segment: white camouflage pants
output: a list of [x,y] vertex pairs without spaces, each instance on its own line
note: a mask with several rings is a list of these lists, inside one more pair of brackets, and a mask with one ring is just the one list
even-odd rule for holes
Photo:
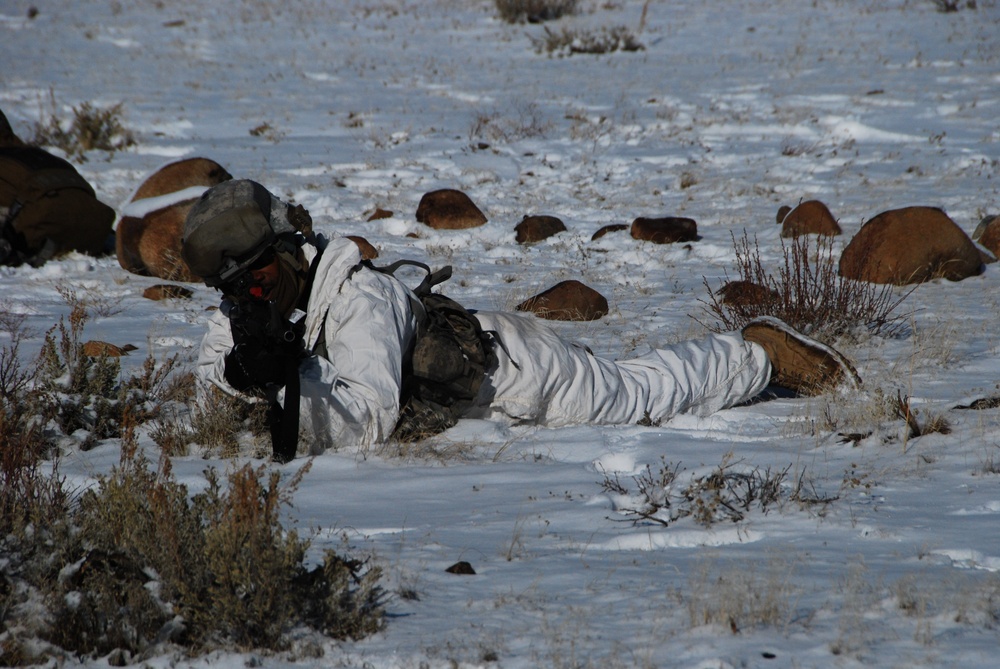
[[484,329],[497,332],[507,351],[497,347],[498,367],[487,376],[478,404],[468,415],[486,417],[498,413],[512,419],[553,427],[580,423],[633,424],[643,421],[662,422],[679,413],[706,415],[752,398],[767,386],[772,368],[762,347],[743,340],[738,333],[715,335],[666,347],[626,361],[613,361],[599,357],[566,340],[536,317],[503,312],[480,312],[476,314]]

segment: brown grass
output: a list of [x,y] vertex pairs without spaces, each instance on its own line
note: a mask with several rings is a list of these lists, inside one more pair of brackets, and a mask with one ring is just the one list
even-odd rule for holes
[[783,261],[776,269],[765,267],[756,240],[751,241],[745,232],[740,240],[733,236],[738,280],[753,290],[748,299],[733,299],[727,293],[727,284],[715,290],[704,280],[710,298],[701,301],[710,317],[716,319],[716,323],[703,324],[714,332],[739,331],[755,318],[762,316],[776,317],[803,333],[828,342],[844,336],[858,336],[862,334],[892,336],[905,325],[908,314],[897,314],[897,309],[913,289],[897,295],[892,287],[849,280],[839,275],[832,238],[821,236],[801,236],[782,243]]

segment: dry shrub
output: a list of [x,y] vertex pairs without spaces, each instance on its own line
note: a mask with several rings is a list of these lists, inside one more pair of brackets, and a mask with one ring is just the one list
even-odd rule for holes
[[709,315],[717,319],[718,323],[706,326],[714,332],[739,331],[755,318],[762,316],[777,317],[796,329],[817,339],[830,342],[840,337],[860,334],[861,329],[871,335],[893,336],[905,325],[908,314],[893,313],[911,292],[912,288],[897,297],[892,286],[855,281],[839,276],[832,237],[810,235],[793,238],[788,245],[782,240],[783,263],[774,271],[764,266],[756,239],[751,243],[745,231],[741,240],[733,239],[739,280],[763,287],[756,300],[727,300],[705,280],[710,299],[701,301]]
[[937,433],[944,434],[951,434],[951,429],[950,423],[945,416],[938,414],[930,414],[921,421],[919,411],[911,407],[910,398],[902,396],[898,391],[892,405],[897,417],[905,421],[907,427],[906,434],[906,439],[912,439],[929,434]]
[[788,625],[794,612],[793,600],[799,595],[789,576],[789,563],[774,558],[762,569],[757,561],[742,562],[729,568],[716,570],[711,562],[705,561],[702,568],[692,576],[689,586],[690,593],[686,598],[690,624],[694,627],[710,624],[721,625],[736,635],[744,630],[762,627],[784,627]]
[[3,308],[0,318],[0,331],[9,337],[10,344],[0,349],[0,537],[19,533],[32,523],[49,515],[52,509],[62,508],[66,502],[58,476],[44,474],[40,462],[52,452],[52,441],[45,429],[46,416],[38,416],[37,397],[31,391],[31,383],[37,372],[37,366],[25,367],[21,362],[19,354],[21,343],[28,334],[24,326],[25,318]]
[[[182,645],[196,652],[219,647],[285,648],[289,630],[306,626],[336,638],[359,638],[380,629],[383,619],[380,571],[327,550],[318,565],[309,569],[302,563],[310,543],[282,527],[280,520],[305,469],[283,486],[277,473],[245,465],[223,479],[213,470],[206,471],[207,488],[194,496],[174,479],[167,456],[154,471],[137,451],[137,431],[141,425],[190,398],[193,386],[190,375],[173,376],[177,357],[160,364],[148,358],[134,374],[124,379],[118,358],[85,356],[81,342],[87,319],[86,305],[76,300],[69,315],[47,331],[38,358],[29,366],[22,365],[18,349],[27,336],[23,319],[9,310],[0,311],[0,328],[10,344],[0,349],[0,631],[0,666],[61,662],[68,656],[107,657],[110,664],[124,664],[152,656],[165,644]],[[67,490],[58,466],[57,436],[88,430],[82,449],[100,439],[121,438],[120,464],[88,491]],[[209,431],[222,432],[224,443],[234,443],[255,425],[252,406],[212,402],[191,431],[194,439]]]
[[[251,402],[238,397],[228,395],[212,387],[209,400],[195,406],[190,418],[190,442],[197,443],[209,452],[218,453],[225,457],[235,456],[241,453],[241,444],[248,443],[255,448],[263,445],[259,443],[262,437],[269,434],[267,424],[268,402]],[[185,430],[184,426],[174,425],[172,429],[164,423],[160,423],[166,429]],[[269,440],[266,448],[271,449]]]
[[477,112],[469,130],[469,136],[472,141],[480,140],[507,143],[529,138],[543,137],[551,127],[551,123],[546,121],[539,106],[533,102],[516,101],[507,110],[495,109],[490,112]]
[[645,50],[644,46],[629,28],[623,26],[603,27],[598,30],[581,30],[565,28],[557,32],[545,28],[545,38],[532,38],[537,53],[559,54],[563,55],[584,54],[598,55],[612,53],[618,51],[633,52]]
[[638,475],[631,477],[636,489],[634,494],[629,484],[623,483],[617,475],[606,475],[602,485],[605,491],[619,498],[615,508],[634,524],[650,522],[668,526],[684,518],[690,518],[701,526],[708,527],[723,521],[736,523],[745,520],[754,510],[763,514],[789,500],[803,504],[826,503],[834,499],[820,499],[803,492],[804,474],[794,481],[787,480],[791,465],[778,471],[760,467],[742,468],[727,454],[716,468],[708,474],[683,476],[684,469],[680,465],[664,461],[656,473],[647,465],[646,470]]
[[32,524],[48,516],[53,510],[62,508],[67,502],[67,496],[62,489],[57,464],[53,464],[51,471],[46,471],[41,462],[52,453],[53,447],[50,437],[43,431],[44,423],[31,414],[18,400],[11,401],[0,395],[0,537],[19,533]]
[[495,5],[500,18],[509,23],[536,23],[558,19],[564,16],[575,14],[577,10],[578,0],[495,0]]
[[933,2],[941,13],[949,13],[959,11],[963,6],[970,9],[977,9],[977,0],[965,0],[964,4],[961,0],[933,0]]
[[[207,489],[193,496],[173,477],[169,459],[163,457],[154,471],[136,448],[134,426],[126,425],[119,466],[80,496],[75,507],[64,504],[18,538],[7,534],[0,575],[8,586],[0,596],[5,631],[0,661],[36,663],[46,655],[72,653],[79,657],[116,656],[131,663],[162,651],[163,644],[172,643],[200,653],[215,648],[282,649],[288,646],[287,632],[302,624],[335,638],[360,638],[379,630],[383,622],[381,571],[326,550],[321,564],[311,569],[302,564],[310,542],[283,528],[280,519],[308,465],[283,486],[278,472],[246,464],[229,474],[226,485],[213,469],[206,470]],[[38,636],[51,646],[31,641]]]
[[[125,149],[135,144],[135,138],[132,132],[126,129],[121,120],[122,102],[105,109],[97,107],[88,102],[72,107],[73,116],[67,129],[53,111],[46,121],[35,124],[33,135],[27,143],[33,146],[53,146],[62,150],[70,157],[82,161],[86,161],[86,152],[93,150],[103,150],[111,154]],[[50,105],[53,109],[57,107],[54,96],[50,93]]]
[[177,355],[159,364],[153,357],[147,357],[139,371],[124,379],[119,358],[104,355],[95,357],[84,354],[82,340],[83,331],[88,319],[86,306],[79,301],[73,305],[68,321],[62,319],[46,333],[39,356],[32,394],[39,413],[54,418],[62,431],[69,436],[80,429],[87,432],[83,447],[88,448],[100,440],[121,437],[123,421],[128,420],[141,424],[157,416],[165,403],[186,399],[183,386],[173,375],[178,363]]

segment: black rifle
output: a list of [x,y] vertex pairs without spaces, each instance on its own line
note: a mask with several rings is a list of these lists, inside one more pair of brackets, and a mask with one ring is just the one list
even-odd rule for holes
[[275,302],[267,302],[255,300],[242,300],[233,303],[229,313],[230,324],[235,344],[249,342],[261,347],[269,354],[285,357],[300,358],[303,350],[302,334],[300,326],[292,323],[282,316]]
[[266,355],[275,357],[281,362],[284,373],[283,385],[285,389],[284,408],[274,399],[268,412],[268,421],[272,442],[273,460],[284,463],[294,459],[297,449],[299,418],[300,379],[298,368],[300,362],[306,356],[303,340],[304,319],[295,325],[283,317],[275,303],[246,300],[234,303],[229,312],[230,325],[235,344],[248,343],[261,348]]

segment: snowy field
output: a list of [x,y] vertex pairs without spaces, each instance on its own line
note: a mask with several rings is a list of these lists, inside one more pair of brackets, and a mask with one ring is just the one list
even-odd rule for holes
[[[361,234],[379,249],[381,262],[411,258],[456,269],[445,291],[471,308],[508,308],[562,279],[578,279],[609,297],[611,313],[597,322],[556,325],[603,356],[624,357],[704,332],[706,290],[735,275],[732,236],[755,235],[767,263],[781,259],[777,208],[815,197],[827,203],[844,230],[838,250],[871,216],[909,204],[941,207],[970,235],[983,216],[1000,212],[1000,4],[982,0],[943,13],[932,0],[582,0],[580,14],[542,25],[508,25],[487,0],[186,0],[37,0],[33,19],[24,1],[0,0],[0,107],[22,137],[53,115],[68,119],[79,104],[117,105],[137,145],[113,155],[94,150],[76,164],[105,202],[119,208],[144,178],[169,160],[202,155],[306,208],[323,234]],[[389,619],[384,631],[360,642],[334,643],[305,637],[287,654],[222,653],[191,661],[171,652],[145,662],[150,667],[810,667],[996,667],[1000,656],[1000,409],[962,410],[975,399],[1000,395],[1000,268],[993,264],[978,278],[919,285],[900,308],[910,314],[900,336],[844,344],[865,382],[862,393],[760,402],[701,419],[681,416],[661,426],[534,428],[464,421],[416,457],[329,451],[315,458],[290,511],[314,546],[371,555],[386,571]],[[66,294],[89,297],[106,307],[88,323],[85,338],[138,346],[124,365],[180,353],[190,365],[216,292],[196,285],[193,300],[146,301],[142,290],[161,281],[125,273],[115,259],[74,256],[36,268],[0,269],[0,303],[41,334],[69,313]],[[750,471],[783,471],[827,502],[754,507],[740,522],[632,523],[627,497],[604,484],[615,479],[635,493],[636,478],[667,463],[686,476],[703,475],[726,463]],[[421,194],[443,187],[463,189],[482,208],[490,223],[470,231],[433,231],[414,220]],[[617,25],[629,29],[645,49],[599,55],[546,53],[544,30],[589,32]],[[616,233],[590,241],[601,226],[668,214],[695,218],[701,241],[659,246]],[[66,443],[61,470],[81,486],[118,463],[119,441],[110,440],[87,452]],[[908,439],[905,424],[876,410],[897,395],[909,397],[920,418],[944,417],[952,430]],[[513,227],[530,213],[559,216],[569,230],[530,248],[515,243]],[[192,455],[173,463],[180,481],[198,490],[207,465],[228,471],[235,463]],[[477,575],[454,575],[444,570],[464,559]],[[300,458],[280,468],[290,477],[307,462]],[[377,206],[395,215],[368,223]],[[852,443],[841,432],[872,433]]]

